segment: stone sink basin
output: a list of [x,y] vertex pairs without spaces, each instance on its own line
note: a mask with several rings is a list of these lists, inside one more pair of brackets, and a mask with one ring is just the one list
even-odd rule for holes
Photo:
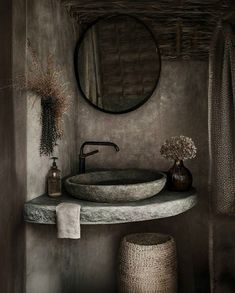
[[164,188],[166,181],[166,175],[162,172],[138,169],[125,169],[127,170],[122,170],[100,171],[81,174],[68,178],[65,182],[66,189],[69,194],[79,199],[83,200],[108,203],[136,201],[146,199],[152,197],[160,192]]

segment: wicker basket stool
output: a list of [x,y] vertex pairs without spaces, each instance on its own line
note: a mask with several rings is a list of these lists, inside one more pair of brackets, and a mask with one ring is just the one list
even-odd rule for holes
[[119,259],[119,292],[124,293],[177,293],[177,269],[176,248],[174,240],[171,236],[157,233],[140,233],[138,234],[132,234],[125,237],[121,243]]

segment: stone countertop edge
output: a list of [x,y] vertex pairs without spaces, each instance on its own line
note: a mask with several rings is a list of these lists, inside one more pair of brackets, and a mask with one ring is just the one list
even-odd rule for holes
[[196,191],[193,187],[191,190],[184,192],[174,192],[165,190],[153,197],[148,199],[134,202],[118,203],[113,204],[92,202],[79,200],[65,194],[58,198],[54,199],[46,195],[43,195],[36,198],[25,203],[24,208],[24,218],[26,222],[37,224],[56,224],[56,206],[63,202],[69,202],[76,203],[81,205],[81,224],[87,225],[110,224],[117,224],[152,220],[176,216],[189,210],[195,206],[197,202],[197,195]]

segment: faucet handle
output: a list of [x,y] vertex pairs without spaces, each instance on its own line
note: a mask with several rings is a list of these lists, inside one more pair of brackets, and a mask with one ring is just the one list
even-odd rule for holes
[[85,154],[82,154],[82,158],[83,156],[84,158],[90,156],[99,152],[99,150],[96,150],[89,152]]

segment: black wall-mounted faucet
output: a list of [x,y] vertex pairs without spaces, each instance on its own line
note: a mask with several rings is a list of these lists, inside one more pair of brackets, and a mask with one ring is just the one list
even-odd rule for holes
[[114,147],[117,152],[119,151],[119,147],[114,143],[110,142],[101,142],[91,141],[87,141],[82,144],[80,148],[79,161],[79,173],[85,173],[85,158],[89,156],[93,155],[99,152],[99,150],[95,150],[87,153],[84,153],[84,150],[85,146],[89,145],[104,146],[110,146]]

